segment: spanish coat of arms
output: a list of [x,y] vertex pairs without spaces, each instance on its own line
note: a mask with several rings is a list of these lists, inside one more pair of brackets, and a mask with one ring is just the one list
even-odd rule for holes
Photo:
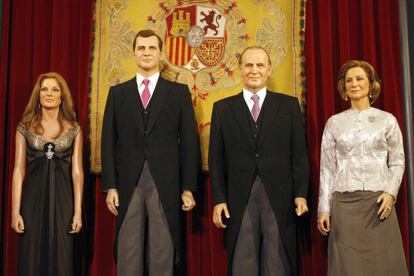
[[223,59],[225,51],[226,41],[226,18],[217,9],[209,7],[205,7],[193,5],[188,7],[174,9],[166,18],[167,26],[165,34],[166,54],[171,64],[185,68],[194,73],[206,68],[218,65]]

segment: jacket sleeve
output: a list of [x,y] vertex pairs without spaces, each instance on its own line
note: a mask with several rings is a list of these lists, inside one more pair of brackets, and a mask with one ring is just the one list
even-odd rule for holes
[[304,124],[302,118],[300,109],[299,104],[296,98],[294,98],[292,104],[292,133],[291,150],[292,156],[291,160],[292,164],[292,172],[294,192],[294,197],[302,197],[306,198],[308,190],[309,182],[309,163],[306,142],[306,134]]
[[101,149],[102,171],[102,187],[103,191],[107,191],[109,189],[118,188],[118,176],[117,172],[116,155],[117,133],[116,131],[115,108],[115,102],[114,95],[115,91],[114,87],[111,87],[108,96],[104,113],[103,124],[102,128]]
[[197,127],[190,93],[186,85],[179,85],[178,88],[181,89],[181,109],[180,126],[179,141],[180,149],[181,187],[184,190],[197,191],[198,181],[198,176],[200,161],[200,150],[197,131]]
[[320,154],[320,178],[319,185],[318,208],[318,214],[323,213],[330,213],[332,202],[332,193],[334,184],[334,180],[336,173],[337,169],[336,146],[335,136],[334,135],[333,122],[330,118],[326,123],[322,138]]
[[209,171],[211,179],[213,202],[214,205],[227,202],[226,181],[226,176],[225,153],[224,142],[222,134],[222,127],[219,114],[219,106],[216,102],[213,107],[213,112],[211,122],[210,136],[209,147]]
[[405,159],[403,141],[402,134],[399,127],[397,120],[394,116],[390,116],[390,118],[388,121],[388,126],[386,132],[386,136],[388,152],[388,158],[389,178],[386,182],[386,186],[384,187],[384,191],[394,196],[396,200],[404,172],[405,164]]

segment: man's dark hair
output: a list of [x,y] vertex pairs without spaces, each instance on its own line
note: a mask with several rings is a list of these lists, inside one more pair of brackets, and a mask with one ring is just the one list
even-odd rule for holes
[[162,50],[163,43],[161,39],[153,30],[149,29],[144,29],[146,30],[142,30],[137,33],[133,41],[133,51],[135,51],[136,41],[137,37],[142,37],[147,38],[153,36],[155,36],[158,40],[158,45],[161,52]]

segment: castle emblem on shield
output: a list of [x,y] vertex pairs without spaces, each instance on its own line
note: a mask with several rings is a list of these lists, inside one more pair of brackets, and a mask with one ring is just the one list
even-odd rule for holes
[[226,18],[215,8],[194,5],[186,7],[174,9],[166,18],[167,26],[164,39],[165,39],[167,57],[170,63],[176,66],[182,67],[195,73],[206,68],[213,67],[219,64],[223,58],[225,53],[226,37]]

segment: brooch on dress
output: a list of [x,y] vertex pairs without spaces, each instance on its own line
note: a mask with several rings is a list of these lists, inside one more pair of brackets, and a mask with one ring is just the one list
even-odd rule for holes
[[44,147],[45,153],[45,157],[46,155],[47,159],[53,159],[55,151],[54,153],[55,144],[54,146],[54,144],[49,142],[50,143],[46,143]]
[[375,121],[375,116],[369,116],[368,119],[369,122],[372,123]]

